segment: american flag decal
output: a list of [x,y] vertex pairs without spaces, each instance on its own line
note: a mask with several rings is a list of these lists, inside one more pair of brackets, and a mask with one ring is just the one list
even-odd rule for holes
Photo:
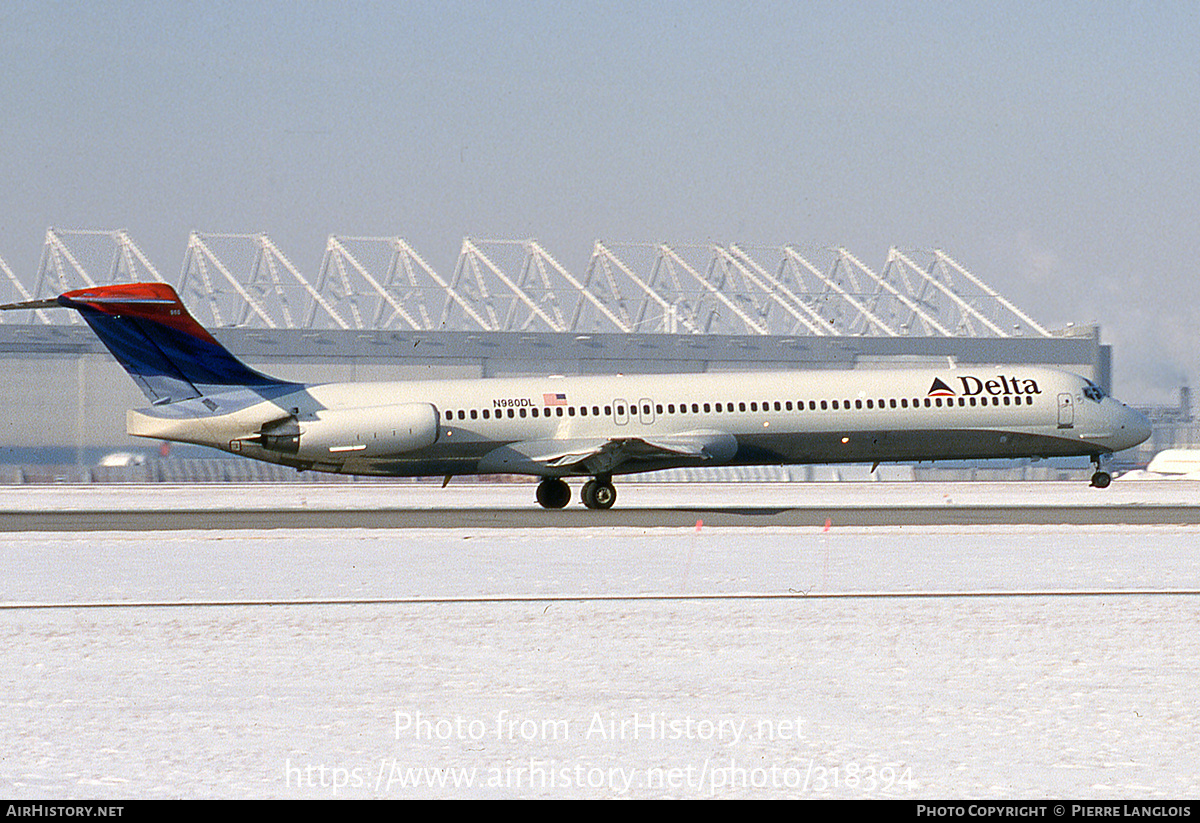
[[543,396],[543,401],[546,406],[563,406],[567,405],[567,397],[565,393],[545,393]]

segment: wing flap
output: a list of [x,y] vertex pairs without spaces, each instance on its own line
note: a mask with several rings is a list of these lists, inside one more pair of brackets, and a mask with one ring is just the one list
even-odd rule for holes
[[528,441],[504,446],[486,455],[481,462],[480,471],[525,472],[545,475],[584,474],[597,475],[646,470],[668,466],[711,465],[727,462],[737,451],[737,442],[731,435],[718,432],[691,432],[678,435],[592,439]]

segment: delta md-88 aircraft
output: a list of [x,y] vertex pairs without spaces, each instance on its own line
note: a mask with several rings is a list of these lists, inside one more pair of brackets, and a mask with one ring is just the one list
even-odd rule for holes
[[498,473],[540,476],[536,498],[544,508],[562,508],[570,502],[569,477],[585,478],[581,498],[588,508],[607,509],[615,503],[614,475],[679,467],[884,462],[1073,456],[1089,456],[1096,466],[1091,485],[1105,488],[1112,478],[1100,466],[1101,456],[1140,444],[1151,435],[1148,420],[1078,375],[1052,369],[1021,366],[955,368],[469,379],[308,385],[275,379],[243,365],[190,316],[172,287],[158,282],[93,287],[69,292],[54,299],[2,306],[7,310],[64,306],[78,311],[146,395],[152,405],[128,412],[127,431],[134,436],[209,446],[246,457],[314,471],[379,476],[446,476]]

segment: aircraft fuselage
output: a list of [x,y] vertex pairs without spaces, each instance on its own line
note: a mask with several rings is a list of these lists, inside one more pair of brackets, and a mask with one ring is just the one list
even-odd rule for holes
[[[1145,419],[1077,375],[1048,368],[1008,366],[987,368],[863,370],[591,376],[332,384],[293,387],[249,396],[244,389],[206,398],[214,410],[195,400],[130,412],[130,434],[199,443],[255,458],[324,471],[400,476],[520,473],[556,477],[598,473],[585,465],[547,460],[557,453],[618,440],[694,439],[718,453],[649,453],[625,460],[602,473],[617,474],[686,465],[791,464],[1098,455],[1130,447],[1149,434]],[[391,408],[411,408],[422,431],[395,432],[378,428],[394,422],[374,412]],[[333,411],[343,412],[349,425],[313,449],[303,448]],[[292,452],[261,436],[262,430],[287,420],[300,446]]]

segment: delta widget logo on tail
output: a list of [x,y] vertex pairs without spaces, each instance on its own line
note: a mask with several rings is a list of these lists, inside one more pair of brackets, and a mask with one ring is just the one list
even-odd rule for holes
[[956,378],[960,384],[960,391],[956,392],[953,388],[940,378],[935,377],[928,392],[927,397],[955,397],[961,394],[968,397],[986,394],[991,396],[1040,394],[1041,390],[1035,379],[1009,377],[1003,375],[987,380],[968,375],[961,375]]

